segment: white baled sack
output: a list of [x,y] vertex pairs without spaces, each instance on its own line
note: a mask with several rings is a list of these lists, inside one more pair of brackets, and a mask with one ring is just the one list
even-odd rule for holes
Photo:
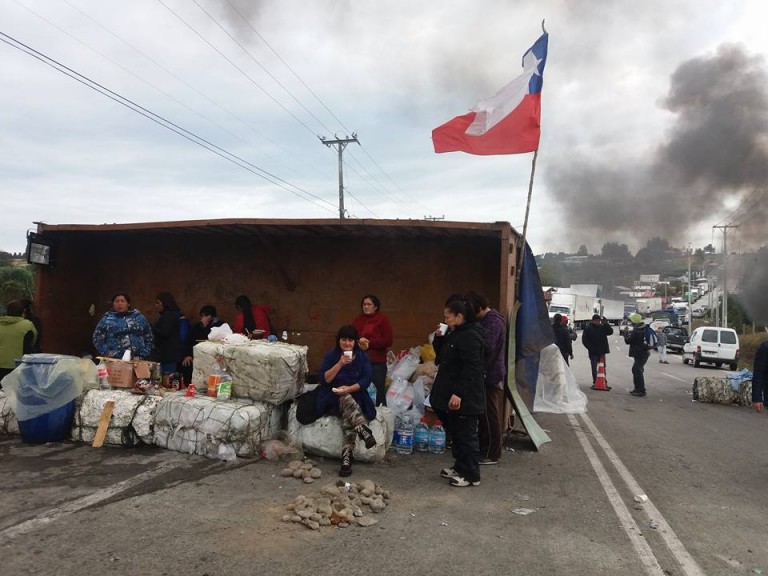
[[10,402],[5,393],[0,388],[0,435],[19,435],[20,433],[15,413],[14,413]]
[[250,457],[259,456],[264,443],[275,436],[280,429],[282,408],[261,402],[235,401],[218,401],[213,398],[204,396],[186,397],[182,392],[164,396],[156,411],[154,443],[161,447],[180,452],[217,458],[221,457],[222,452],[235,454],[239,457]]
[[[296,418],[296,404],[290,407],[288,418],[288,433],[290,442],[298,448],[310,453],[318,455],[339,458],[341,455],[343,435],[340,418],[333,416],[325,416],[308,425],[302,425]],[[387,450],[392,442],[394,430],[394,414],[388,407],[378,406],[375,420],[370,421],[368,425],[376,441],[376,446],[367,450],[363,441],[356,437],[353,456],[356,461],[365,462],[379,462],[384,460]]]
[[112,400],[114,404],[105,441],[107,445],[132,447],[140,443],[152,444],[156,408],[162,396],[148,395],[138,395],[125,390],[114,389],[108,390],[97,390],[93,389],[77,399],[71,434],[72,440],[92,444],[107,401]]
[[229,344],[211,341],[198,343],[193,349],[193,372],[192,381],[198,389],[205,390],[207,386],[207,379],[214,363],[219,359],[222,366],[232,378],[232,398],[247,399],[279,405],[297,395],[304,383],[307,370],[307,347],[278,342],[269,342],[262,340],[249,340],[241,344]]

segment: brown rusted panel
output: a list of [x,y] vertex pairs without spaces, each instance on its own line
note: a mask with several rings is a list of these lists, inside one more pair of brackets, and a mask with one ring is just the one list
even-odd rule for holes
[[[166,229],[153,225],[152,229],[101,227],[49,227],[44,232],[54,236],[60,245],[58,268],[40,271],[37,301],[46,330],[46,350],[78,354],[88,350],[93,326],[108,308],[111,295],[118,290],[128,291],[134,303],[152,322],[156,319],[154,304],[157,292],[167,290],[173,293],[186,315],[194,321],[201,305],[214,304],[223,319],[231,322],[235,317],[234,299],[243,292],[255,303],[268,304],[272,310],[272,322],[279,331],[288,330],[290,341],[309,346],[310,371],[316,371],[323,353],[333,345],[335,331],[358,315],[361,296],[373,292],[382,300],[382,311],[389,316],[395,330],[395,350],[421,344],[442,318],[443,302],[450,293],[476,290],[485,293],[496,307],[509,309],[509,292],[515,285],[508,278],[508,249],[510,228],[498,224],[464,228],[407,226],[400,224],[382,235],[380,227],[347,228],[349,237],[337,233],[308,235],[306,227],[282,226],[279,234],[272,227],[240,227],[230,233],[219,222],[215,234],[203,233],[168,234]],[[94,319],[86,314],[91,302],[97,307]]]

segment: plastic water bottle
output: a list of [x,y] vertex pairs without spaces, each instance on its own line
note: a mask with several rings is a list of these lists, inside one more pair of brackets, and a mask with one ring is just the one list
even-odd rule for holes
[[413,442],[416,450],[420,452],[428,452],[429,446],[430,430],[425,417],[422,417],[414,429]]
[[111,386],[108,380],[108,372],[106,364],[101,360],[97,367],[99,389],[103,390],[107,390],[111,388]]
[[389,448],[390,451],[394,452],[398,452],[399,436],[399,431],[401,427],[401,415],[396,412],[394,423],[393,437],[392,442]]
[[429,453],[441,454],[445,451],[446,439],[446,433],[441,421],[437,420],[430,430],[429,435]]
[[412,419],[409,414],[402,414],[400,427],[398,431],[398,435],[397,452],[400,454],[412,454],[413,450],[413,442],[414,428]]
[[372,401],[375,407],[376,404],[377,398],[377,389],[374,383],[371,383],[368,388],[367,390],[368,394]]

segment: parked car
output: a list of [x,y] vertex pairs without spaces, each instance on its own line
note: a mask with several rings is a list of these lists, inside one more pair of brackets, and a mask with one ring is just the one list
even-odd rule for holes
[[738,336],[733,329],[727,328],[705,326],[695,329],[691,335],[689,342],[685,343],[683,349],[683,363],[692,362],[696,368],[702,363],[714,364],[718,368],[727,363],[731,370],[738,370],[739,342]]
[[692,318],[702,318],[705,316],[706,312],[703,308],[694,308],[691,313]]
[[687,329],[685,327],[677,326],[668,326],[663,329],[663,331],[667,336],[667,352],[683,352],[683,347],[689,336]]

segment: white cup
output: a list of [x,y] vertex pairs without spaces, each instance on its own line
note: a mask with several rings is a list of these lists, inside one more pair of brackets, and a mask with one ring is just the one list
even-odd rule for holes
[[344,356],[351,358],[353,355],[353,351],[343,351]]
[[444,323],[439,323],[440,334],[444,336],[446,334],[448,329],[448,325]]

